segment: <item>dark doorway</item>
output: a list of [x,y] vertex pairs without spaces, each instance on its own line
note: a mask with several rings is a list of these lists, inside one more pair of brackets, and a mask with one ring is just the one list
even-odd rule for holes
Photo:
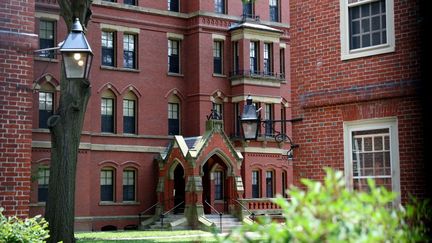
[[184,171],[183,167],[179,164],[178,164],[174,171],[174,193],[173,191],[174,197],[174,206],[180,205],[174,210],[174,213],[182,213],[184,212],[185,190],[185,184]]
[[203,191],[202,197],[204,209],[204,214],[215,214],[217,210],[220,213],[224,213],[228,212],[228,207],[227,203],[229,200],[228,186],[226,174],[227,170],[227,166],[218,156],[214,155],[204,164],[203,169],[203,175],[202,179]]

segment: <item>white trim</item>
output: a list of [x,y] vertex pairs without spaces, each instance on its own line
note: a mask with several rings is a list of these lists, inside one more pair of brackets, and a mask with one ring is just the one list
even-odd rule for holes
[[53,20],[58,21],[60,17],[59,16],[58,14],[54,14],[42,12],[36,12],[35,15],[36,18],[38,18],[46,20]]
[[138,34],[140,33],[140,29],[138,28],[127,27],[118,25],[114,25],[110,24],[100,23],[100,29],[104,30],[108,30],[122,32],[126,32],[132,34]]
[[168,32],[167,34],[167,38],[173,40],[182,40],[184,39],[184,35],[182,34],[172,33]]
[[359,131],[379,129],[388,128],[390,137],[390,157],[391,167],[392,189],[393,192],[397,193],[397,196],[394,202],[394,205],[399,205],[401,201],[400,190],[400,173],[399,154],[398,131],[398,122],[396,117],[390,117],[386,118],[381,118],[361,120],[346,122],[343,123],[344,135],[344,169],[347,187],[351,189],[353,188],[352,173],[352,155],[351,151],[352,145],[351,133],[354,131]]
[[224,41],[226,40],[226,36],[217,34],[212,34],[212,39],[218,41]]
[[348,4],[348,0],[340,0],[340,32],[341,54],[341,60],[347,60],[356,58],[369,56],[392,52],[396,51],[395,50],[395,41],[394,18],[394,0],[386,0],[386,23],[387,43],[385,44],[367,47],[368,48],[361,48],[353,50],[349,50],[349,14],[348,8],[351,7],[369,3],[376,0],[365,0],[356,2],[352,4]]

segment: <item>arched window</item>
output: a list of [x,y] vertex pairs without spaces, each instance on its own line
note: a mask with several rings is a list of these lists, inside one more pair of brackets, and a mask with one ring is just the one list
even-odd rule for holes
[[258,170],[253,170],[252,173],[251,183],[252,187],[252,198],[259,198],[261,197],[260,186],[260,171]]
[[171,135],[179,135],[180,133],[180,101],[177,96],[173,95],[174,96],[171,96],[168,102],[168,134]]
[[39,128],[48,128],[48,126],[47,121],[49,117],[53,115],[54,109],[54,94],[55,88],[50,84],[45,82],[44,85],[43,83],[39,92]]
[[213,110],[217,113],[221,120],[222,118],[223,120],[223,111],[224,109],[223,104],[223,100],[219,99],[221,98],[218,98],[214,99],[212,106],[213,104]]
[[128,168],[123,171],[123,201],[136,201],[136,170],[132,169],[133,168]]
[[271,198],[274,197],[274,187],[275,183],[274,182],[275,180],[274,175],[274,171],[266,171],[266,196],[267,198]]
[[45,166],[40,166],[38,169],[38,202],[46,202],[47,200],[48,195],[48,191],[49,177],[50,171],[49,167]]
[[102,169],[100,175],[100,200],[103,201],[114,201],[114,196],[115,180],[115,176],[114,169],[112,168],[108,168],[108,167]]
[[107,90],[108,91],[103,92],[101,100],[101,132],[112,133],[114,133],[115,126],[115,121],[114,117],[115,113],[115,96],[111,91]]
[[123,132],[126,133],[130,134],[134,134],[136,133],[137,123],[137,118],[136,120],[137,114],[137,99],[135,95],[131,92],[130,92],[125,95],[125,96],[123,100]]

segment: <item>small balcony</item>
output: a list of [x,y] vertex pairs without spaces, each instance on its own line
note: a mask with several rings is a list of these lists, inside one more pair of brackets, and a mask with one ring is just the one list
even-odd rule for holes
[[285,81],[285,74],[283,73],[266,72],[262,71],[248,70],[239,70],[230,72],[229,78],[231,82],[231,86],[234,86],[244,84],[248,84],[264,86],[276,87],[280,87],[280,84]]

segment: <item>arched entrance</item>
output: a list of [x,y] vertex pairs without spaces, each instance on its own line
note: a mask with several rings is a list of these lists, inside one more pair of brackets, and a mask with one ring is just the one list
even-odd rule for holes
[[184,212],[185,198],[185,177],[184,170],[180,163],[178,163],[174,171],[174,185],[173,192],[174,202],[174,206],[181,204],[181,205],[177,207],[174,211],[174,213],[182,213]]
[[202,168],[203,176],[202,175],[203,192],[202,197],[204,209],[204,213],[208,214],[215,213],[212,209],[212,207],[219,212],[224,213],[228,213],[228,205],[230,192],[228,174],[228,170],[227,166],[220,157],[214,155],[209,158]]

